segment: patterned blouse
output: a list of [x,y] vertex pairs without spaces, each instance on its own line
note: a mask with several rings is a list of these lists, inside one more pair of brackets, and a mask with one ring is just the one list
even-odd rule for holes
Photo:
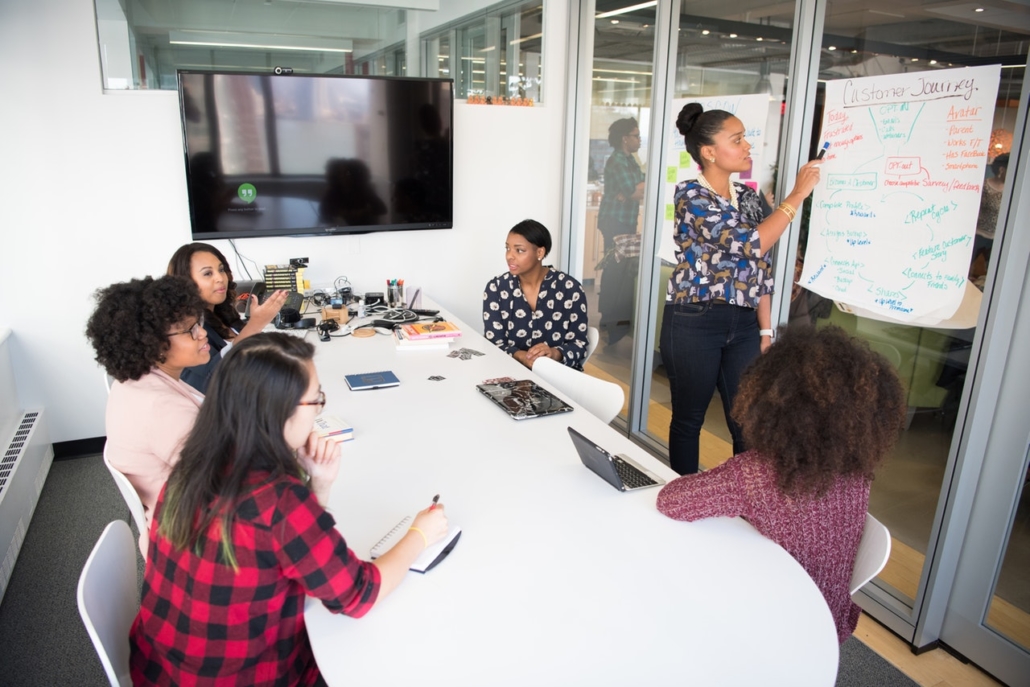
[[579,281],[551,267],[541,285],[535,310],[531,310],[521,291],[519,279],[507,272],[487,283],[483,296],[484,337],[510,355],[519,350],[526,350],[540,342],[562,351],[562,363],[581,371],[587,348],[587,300]]
[[668,284],[666,302],[700,302],[718,300],[741,306],[756,308],[762,295],[773,293],[773,278],[770,262],[755,253],[760,246],[757,227],[763,220],[761,202],[756,192],[743,184],[733,182],[737,191],[739,210],[719,195],[712,193],[694,179],[677,184],[675,195],[675,233],[677,265]]

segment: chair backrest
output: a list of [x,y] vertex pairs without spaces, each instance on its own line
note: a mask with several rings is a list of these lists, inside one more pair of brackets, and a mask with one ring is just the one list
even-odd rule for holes
[[109,374],[106,371],[102,370],[104,377],[105,387],[108,394],[110,394],[112,386],[114,382],[114,378]]
[[128,507],[139,532],[145,536],[148,531],[145,515],[144,507],[138,494],[133,486],[126,476],[116,469],[110,462],[107,456],[107,450],[105,446],[103,459]]
[[77,601],[80,614],[112,687],[131,687],[129,633],[139,607],[137,580],[136,545],[128,524],[120,519],[107,524],[83,568],[77,588]]
[[599,342],[599,330],[595,327],[588,327],[587,332],[587,336],[588,342],[586,354],[584,358],[584,363],[590,358],[597,347]]
[[888,529],[870,514],[867,512],[862,537],[857,551],[850,584],[850,593],[853,594],[875,577],[885,566],[889,558],[891,549],[891,538]]
[[575,370],[549,358],[538,358],[533,364],[533,371],[558,389],[560,393],[583,407],[606,423],[610,423],[623,407],[625,396],[622,388],[618,385]]

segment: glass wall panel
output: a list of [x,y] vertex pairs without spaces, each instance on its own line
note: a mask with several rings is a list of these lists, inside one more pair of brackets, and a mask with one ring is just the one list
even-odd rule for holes
[[[1025,14],[1014,31],[1012,14],[1003,0],[943,8],[914,2],[893,2],[881,12],[859,8],[849,0],[828,1],[819,71],[820,84],[814,131],[818,136],[823,113],[824,85],[829,80],[938,70],[951,67],[1002,64],[998,101],[992,114],[990,153],[983,185],[982,201],[971,250],[966,293],[973,302],[971,315],[962,322],[943,322],[934,328],[879,321],[847,312],[837,304],[795,285],[790,296],[789,321],[811,322],[817,326],[838,325],[866,341],[895,365],[907,389],[908,419],[901,440],[873,483],[869,511],[892,531],[893,544],[890,560],[876,584],[903,604],[912,607],[919,594],[919,583],[931,544],[931,534],[957,424],[960,399],[973,372],[969,366],[984,283],[993,277],[993,257],[1001,239],[996,230],[998,209],[1006,184],[1006,166],[1030,38],[1030,25]],[[1025,565],[1010,569],[1015,577],[998,586],[999,596],[1030,587],[1030,570]],[[796,275],[800,274],[807,242],[809,212],[798,213],[801,220]],[[1014,529],[1009,551],[1026,551],[1026,527]],[[1026,617],[1026,599],[1011,605]],[[811,141],[813,154],[821,141]]]
[[639,252],[644,212],[640,203],[644,190],[644,173],[652,143],[647,139],[651,120],[652,66],[655,43],[656,8],[627,0],[597,0],[594,20],[589,133],[589,163],[586,188],[583,269],[582,280],[588,299],[589,322],[600,330],[600,343],[584,369],[590,374],[620,384],[629,393],[634,330],[636,325],[635,296],[640,257]]
[[[225,0],[95,0],[104,89],[176,89],[176,69],[270,70],[277,66],[293,69],[293,73],[404,74],[403,46],[386,54],[384,49],[406,39],[406,10],[304,0],[273,2]],[[355,58],[367,60],[356,68]],[[377,53],[374,63],[366,58]]]
[[[765,195],[775,208],[774,194],[795,7],[793,2],[774,4],[752,0],[717,3],[686,0],[681,3],[671,118],[673,122],[683,104],[696,99],[707,109],[723,109],[735,113],[745,125],[753,162],[751,172],[734,177]],[[660,144],[666,146],[669,169],[664,180],[665,219],[659,230],[658,248],[661,261],[659,291],[653,295],[658,313],[656,332],[661,330],[667,284],[675,266],[672,211],[672,197],[676,182],[696,176],[697,164],[687,156],[681,137],[673,127]],[[718,391],[712,397],[700,437],[700,465],[704,470],[718,465],[733,454],[732,443]],[[668,443],[671,402],[668,378],[658,350],[658,336],[655,340],[655,360],[646,426],[649,436]]]
[[1027,476],[1014,511],[1005,552],[991,599],[985,624],[1030,652],[1030,584],[1028,572],[1030,568],[1030,494],[1026,488],[1026,481],[1030,481],[1030,473],[1025,465],[1023,473]]
[[420,36],[427,58],[427,74],[455,78],[455,97],[481,96],[487,98],[524,98],[540,102],[542,72],[543,0],[531,0],[527,2],[504,3],[473,14]]

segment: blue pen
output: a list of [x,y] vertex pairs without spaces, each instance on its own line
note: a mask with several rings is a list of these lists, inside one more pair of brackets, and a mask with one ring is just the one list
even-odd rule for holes
[[830,146],[830,141],[825,141],[821,149],[817,155],[816,160],[821,160]]

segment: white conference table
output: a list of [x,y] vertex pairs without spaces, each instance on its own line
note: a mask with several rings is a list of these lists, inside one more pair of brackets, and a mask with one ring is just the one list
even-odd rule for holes
[[[354,427],[355,439],[344,444],[341,471],[331,495],[330,509],[351,549],[367,560],[371,546],[404,517],[426,507],[436,493],[463,535],[450,556],[424,576],[410,571],[402,585],[360,620],[330,613],[314,598],[306,601],[306,625],[317,662],[328,685],[650,685],[834,685],[839,651],[833,619],[816,585],[790,555],[737,517],[682,524],[655,510],[656,488],[621,494],[582,465],[566,430],[570,425],[613,453],[626,453],[668,479],[676,477],[671,470],[585,410],[520,421],[513,420],[474,388],[485,379],[504,376],[540,379],[481,337],[480,332],[450,317],[464,332],[451,349],[471,348],[486,354],[466,361],[447,357],[448,351],[398,351],[389,336],[315,341],[317,370],[328,400],[325,413],[340,416]],[[401,381],[400,387],[351,392],[343,375],[392,369]]]

